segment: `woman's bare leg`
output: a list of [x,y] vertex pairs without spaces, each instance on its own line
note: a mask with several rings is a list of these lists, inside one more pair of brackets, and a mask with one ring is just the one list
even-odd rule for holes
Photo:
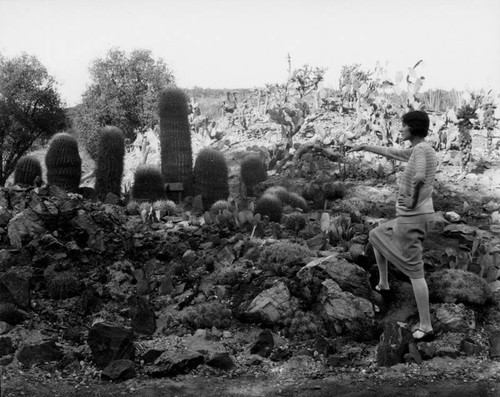
[[375,248],[374,247],[374,251],[377,264],[379,272],[379,284],[380,288],[385,289],[389,289],[388,274],[388,268],[387,259]]
[[[429,293],[427,284],[425,278],[412,279],[412,277],[411,281],[413,289],[419,315],[419,324],[417,328],[423,331],[427,332],[432,331],[432,327],[430,315],[429,302]],[[414,334],[415,337],[422,337],[422,333]]]

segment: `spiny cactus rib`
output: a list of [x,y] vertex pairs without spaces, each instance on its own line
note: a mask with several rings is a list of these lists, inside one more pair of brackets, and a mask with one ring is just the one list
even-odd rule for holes
[[14,176],[14,184],[19,185],[23,185],[32,186],[39,185],[39,186],[43,184],[42,173],[42,167],[39,160],[35,156],[31,155],[27,155],[20,158],[16,165]]
[[165,183],[183,183],[183,192],[184,196],[188,196],[192,194],[193,162],[192,156],[191,135],[188,117],[188,100],[186,95],[181,89],[174,87],[164,89],[160,94],[159,101],[160,131],[161,161],[161,173]]
[[194,178],[196,195],[201,195],[204,209],[209,209],[216,201],[226,199],[229,195],[228,170],[227,164],[224,155],[216,149],[208,147],[201,150],[196,159],[194,170]]
[[165,191],[162,176],[160,170],[150,165],[141,165],[136,170],[134,176],[134,183],[131,191],[131,195],[134,200],[143,201],[148,201],[153,202],[159,200],[163,200],[165,197]]
[[97,161],[95,191],[95,195],[98,200],[105,201],[107,193],[112,193],[119,197],[121,193],[121,183],[123,175],[125,150],[125,140],[122,132],[118,127],[106,126],[102,131],[100,136],[99,149]]
[[57,186],[69,192],[77,193],[81,177],[81,168],[82,162],[79,153],[77,140],[71,135],[67,133],[58,133],[51,140],[45,159],[47,170],[47,178],[48,184]]

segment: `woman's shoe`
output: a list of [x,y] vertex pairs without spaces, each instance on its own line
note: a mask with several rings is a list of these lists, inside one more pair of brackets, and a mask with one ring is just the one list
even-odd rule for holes
[[381,285],[376,285],[375,288],[376,291],[381,295],[384,300],[385,301],[392,300],[394,297],[394,292],[390,289],[385,289],[380,286]]
[[[412,335],[415,342],[429,342],[435,339],[435,334],[433,330],[427,332],[420,329],[415,329]],[[415,337],[415,333],[416,333],[418,332],[422,333],[422,336],[419,338]]]

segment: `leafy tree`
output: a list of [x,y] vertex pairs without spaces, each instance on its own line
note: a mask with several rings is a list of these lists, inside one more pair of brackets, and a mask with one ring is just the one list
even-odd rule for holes
[[38,139],[46,139],[55,133],[62,130],[66,127],[66,118],[59,94],[55,88],[55,79],[49,75],[45,67],[40,63],[36,57],[24,54],[14,58],[8,59],[0,54],[0,185],[4,185],[9,176],[14,170],[17,162],[32,146]]
[[91,156],[97,155],[98,134],[104,126],[111,125],[119,128],[123,131],[126,138],[133,139],[136,132],[144,132],[158,124],[157,102],[160,91],[168,85],[174,83],[174,76],[162,59],[154,60],[149,50],[134,50],[128,55],[120,49],[111,49],[104,58],[95,59],[90,67],[91,83],[83,95],[82,105],[78,107],[74,125],[79,134],[81,141]]

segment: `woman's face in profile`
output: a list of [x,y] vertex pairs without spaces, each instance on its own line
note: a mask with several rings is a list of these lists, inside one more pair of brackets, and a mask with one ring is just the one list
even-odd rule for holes
[[410,139],[411,138],[410,127],[406,124],[404,123],[403,122],[400,130],[402,142]]

